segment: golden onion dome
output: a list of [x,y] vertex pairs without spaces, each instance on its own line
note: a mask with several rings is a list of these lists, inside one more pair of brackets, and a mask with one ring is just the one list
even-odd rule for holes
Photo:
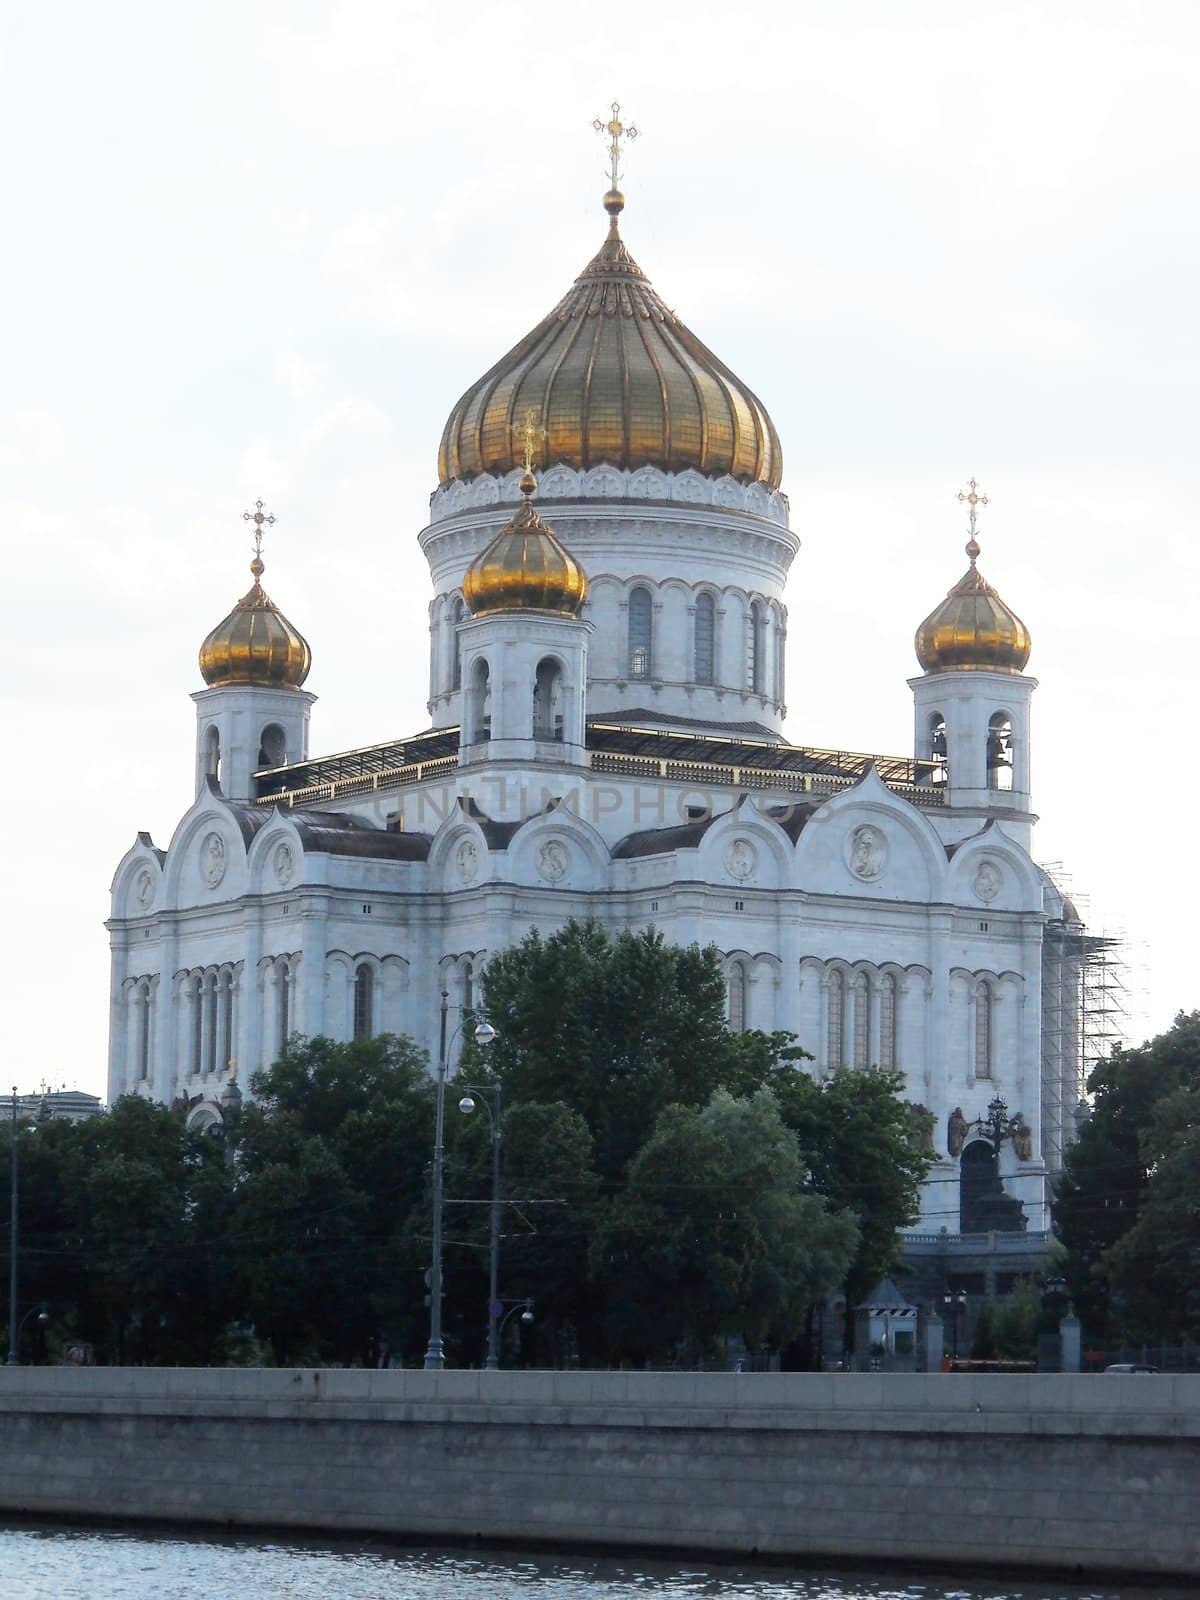
[[306,640],[279,610],[261,586],[260,579],[265,566],[257,553],[250,567],[255,582],[230,613],[205,639],[199,651],[199,666],[207,686],[249,685],[300,688],[311,668],[311,650]]
[[914,643],[918,660],[927,674],[948,670],[986,670],[1014,673],[1022,673],[1031,653],[1031,636],[1025,624],[1006,604],[976,568],[980,548],[973,535],[965,548],[971,562],[967,571],[917,630]]
[[564,463],[582,471],[603,462],[627,469],[648,465],[672,472],[692,469],[778,488],[783,470],[779,437],[763,404],[667,307],[628,252],[617,227],[625,199],[614,186],[604,198],[611,222],[607,239],[559,305],[459,399],[444,428],[439,453],[439,484],[489,473],[504,475],[522,464],[514,438],[514,419],[533,409],[547,430],[536,465]]
[[470,565],[463,578],[463,593],[472,615],[478,617],[508,611],[528,611],[577,616],[586,598],[588,586],[584,571],[540,517],[531,503],[537,480],[528,468],[519,483],[524,500],[512,519]]

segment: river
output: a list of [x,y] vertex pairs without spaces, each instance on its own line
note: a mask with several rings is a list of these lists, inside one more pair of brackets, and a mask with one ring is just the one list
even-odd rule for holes
[[1129,1586],[1065,1586],[1053,1583],[957,1580],[766,1566],[655,1562],[634,1556],[618,1559],[387,1546],[366,1541],[333,1542],[195,1535],[139,1530],[12,1523],[0,1526],[0,1600],[1180,1600],[1181,1591]]

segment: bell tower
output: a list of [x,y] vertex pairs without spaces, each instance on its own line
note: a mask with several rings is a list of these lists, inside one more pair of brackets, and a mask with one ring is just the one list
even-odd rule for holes
[[1030,745],[1030,704],[1036,680],[1023,674],[1032,647],[1028,628],[978,570],[977,513],[988,501],[973,478],[958,499],[969,506],[968,570],[917,630],[914,647],[925,674],[909,681],[914,695],[916,756],[942,764],[948,806],[973,816],[1001,818],[1028,849],[1032,817]]
[[200,669],[207,688],[192,695],[197,709],[196,792],[199,796],[210,778],[228,799],[253,799],[253,773],[258,769],[306,760],[310,709],[316,697],[302,688],[311,665],[311,648],[261,587],[263,529],[277,521],[259,502],[242,516],[254,524],[254,555],[250,565],[253,586],[205,639],[199,653]]

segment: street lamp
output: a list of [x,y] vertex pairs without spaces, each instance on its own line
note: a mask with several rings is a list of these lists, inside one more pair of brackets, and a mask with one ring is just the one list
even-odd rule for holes
[[998,1095],[987,1106],[987,1117],[983,1123],[990,1135],[993,1146],[995,1172],[999,1174],[1000,1155],[1003,1142],[1012,1133],[1012,1121],[1009,1116],[1007,1104],[1003,1098]]
[[525,1297],[508,1300],[493,1301],[493,1305],[502,1307],[507,1305],[509,1308],[500,1321],[497,1330],[497,1343],[502,1337],[504,1328],[515,1314],[520,1313],[520,1322],[525,1325],[530,1325],[534,1322],[533,1297]]
[[18,1277],[18,1089],[13,1085],[11,1100],[10,1164],[11,1170],[9,1316],[9,1349],[7,1357],[7,1365],[19,1365],[17,1349]]
[[959,1353],[959,1319],[962,1312],[966,1310],[967,1298],[965,1290],[960,1289],[956,1293],[946,1288],[943,1297],[944,1308],[952,1321],[952,1341],[953,1359],[957,1360]]
[[[445,1093],[448,1048],[463,1027],[462,1023],[448,1039],[447,1032],[449,994],[443,989],[441,999],[433,1167],[433,1203],[432,1258],[429,1281],[430,1287],[430,1335],[424,1359],[424,1368],[439,1371],[445,1366],[442,1333],[442,1261]],[[496,1030],[484,1021],[475,1027],[473,1036],[476,1043],[484,1047],[496,1038]]]
[[10,1354],[8,1364],[19,1364],[19,1351],[21,1335],[30,1317],[36,1315],[37,1321],[40,1326],[45,1327],[49,1322],[50,1318],[45,1302],[41,1302],[27,1310],[17,1326],[17,1332],[14,1347],[14,1354]]
[[501,1086],[498,1082],[489,1086],[465,1085],[467,1091],[459,1101],[459,1111],[471,1115],[476,1109],[475,1095],[480,1096],[490,1124],[492,1167],[492,1180],[490,1210],[490,1237],[487,1347],[484,1370],[493,1371],[499,1368],[497,1318],[502,1308],[498,1299],[500,1235],[500,1149],[501,1127]]

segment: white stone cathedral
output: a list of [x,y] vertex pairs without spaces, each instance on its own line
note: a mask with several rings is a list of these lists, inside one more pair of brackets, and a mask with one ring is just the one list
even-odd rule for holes
[[779,438],[762,402],[668,309],[629,254],[617,228],[624,199],[611,189],[608,238],[555,309],[458,400],[444,426],[429,524],[419,536],[432,573],[429,729],[323,758],[309,754],[309,646],[263,591],[256,549],[253,586],[201,647],[194,799],[164,851],[140,833],[112,882],[110,1098],[133,1092],[188,1105],[195,1125],[219,1122],[223,1099],[274,1058],[288,1035],[405,1033],[436,1053],[442,991],[462,1011],[477,1002],[486,961],[535,927],[547,933],[573,917],[717,947],[727,978],[729,1027],[791,1030],[823,1075],[841,1064],[901,1069],[911,1101],[934,1113],[937,1156],[919,1229],[957,1233],[960,1173],[991,1158],[984,1123],[990,1102],[1002,1098],[1014,1122],[1000,1155],[1005,1192],[1021,1201],[1030,1231],[1047,1227],[1047,1178],[1060,1164],[1079,1090],[1078,1039],[1042,1028],[1045,985],[1061,986],[1076,914],[1031,858],[1029,633],[976,569],[975,484],[968,491],[970,568],[917,631],[913,754],[873,757],[783,743],[787,576],[800,542],[790,527]]

